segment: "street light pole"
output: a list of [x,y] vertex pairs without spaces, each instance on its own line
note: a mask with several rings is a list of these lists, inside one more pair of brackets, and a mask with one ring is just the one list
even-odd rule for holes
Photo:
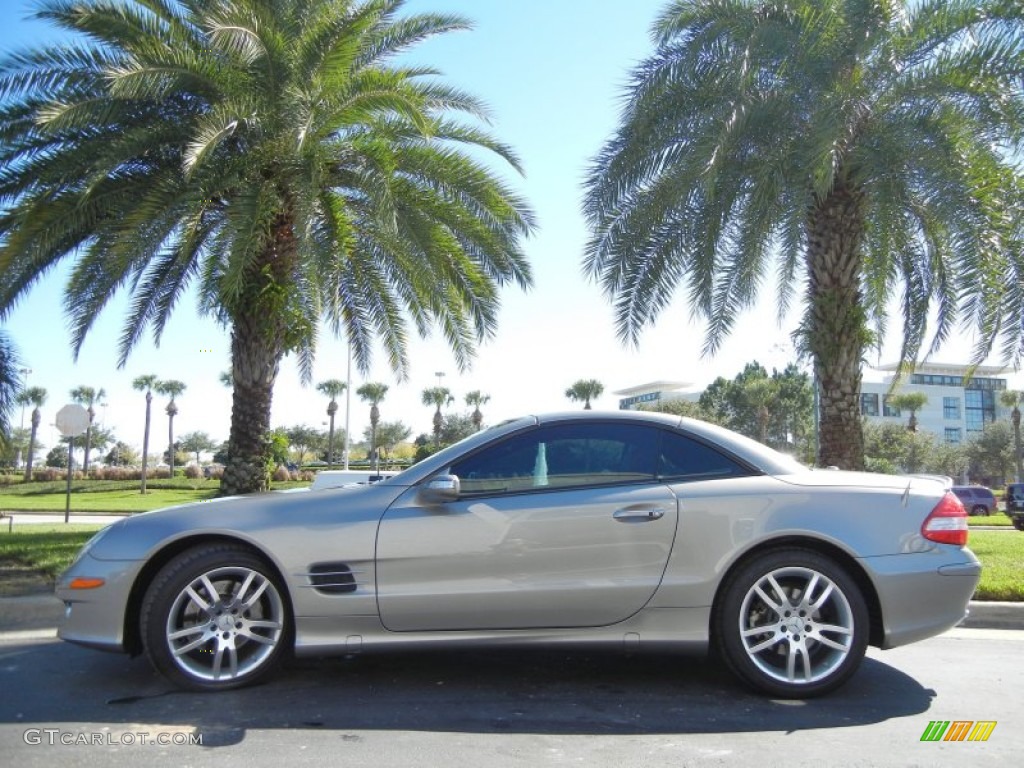
[[348,346],[347,375],[346,383],[345,434],[344,463],[344,469],[349,471],[350,437],[350,419],[351,403],[352,381],[351,373],[352,359],[352,353],[351,342],[349,339]]

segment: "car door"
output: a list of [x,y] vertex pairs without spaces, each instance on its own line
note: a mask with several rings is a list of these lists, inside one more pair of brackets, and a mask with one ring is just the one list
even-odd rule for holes
[[677,523],[677,501],[667,486],[655,480],[659,431],[646,425],[614,421],[543,425],[508,437],[452,464],[449,471],[460,478],[462,491],[458,500],[442,504],[423,504],[420,491],[411,488],[384,514],[378,530],[377,551],[378,606],[384,626],[397,631],[497,629],[598,626],[619,622],[642,608],[658,587],[671,551]]

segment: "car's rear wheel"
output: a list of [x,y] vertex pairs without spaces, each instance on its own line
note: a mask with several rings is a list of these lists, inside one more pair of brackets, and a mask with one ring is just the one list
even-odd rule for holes
[[987,516],[989,513],[988,508],[984,505],[975,505],[971,511],[972,516]]
[[745,564],[729,579],[716,612],[716,635],[721,653],[731,670],[743,681],[760,692],[787,698],[806,698],[831,692],[846,682],[859,666],[867,645],[869,619],[865,602],[858,586],[845,570],[830,559],[812,551],[788,548],[763,553]]
[[241,687],[263,679],[275,670],[291,643],[291,627],[286,599],[274,572],[261,558],[245,547],[228,544],[210,544],[189,550],[170,562],[157,574],[144,597],[141,613],[141,632],[147,655],[155,668],[177,685],[194,690],[220,690]]

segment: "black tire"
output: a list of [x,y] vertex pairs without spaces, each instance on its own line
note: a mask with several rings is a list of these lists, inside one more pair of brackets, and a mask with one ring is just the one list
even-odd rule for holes
[[764,552],[741,565],[724,586],[716,609],[714,630],[717,649],[732,672],[743,682],[758,692],[781,698],[808,698],[830,693],[845,683],[857,671],[866,649],[869,632],[869,616],[862,592],[847,571],[829,558],[809,550],[788,548]]
[[1013,519],[1013,525],[1017,530],[1024,531],[1024,517],[1015,516]]
[[989,512],[987,507],[983,505],[975,505],[971,511],[971,516],[988,516]]
[[142,603],[140,627],[146,654],[155,668],[177,686],[190,690],[209,691],[233,689],[262,681],[276,670],[292,643],[292,619],[287,596],[272,568],[251,550],[241,545],[209,544],[185,551],[162,568],[150,584]]

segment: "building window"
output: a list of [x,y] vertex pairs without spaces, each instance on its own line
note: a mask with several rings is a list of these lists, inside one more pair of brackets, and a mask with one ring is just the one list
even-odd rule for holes
[[867,416],[878,416],[879,408],[878,395],[871,393],[866,394],[862,393],[861,398],[861,414]]
[[944,431],[944,435],[945,443],[955,445],[959,445],[962,440],[961,428],[951,428],[947,427]]
[[960,403],[960,399],[956,397],[943,397],[943,415],[946,420],[960,420],[961,416]]
[[969,389],[965,391],[965,421],[968,434],[983,432],[985,424],[995,422],[995,399],[993,390]]
[[[963,387],[965,383],[964,377],[959,376],[922,374],[911,374],[910,384],[930,386]],[[974,377],[967,383],[970,388],[985,390],[1006,390],[1007,383],[1005,379],[997,379]]]
[[901,412],[899,408],[892,403],[893,396],[885,395],[883,398],[883,415],[887,417],[901,417]]

